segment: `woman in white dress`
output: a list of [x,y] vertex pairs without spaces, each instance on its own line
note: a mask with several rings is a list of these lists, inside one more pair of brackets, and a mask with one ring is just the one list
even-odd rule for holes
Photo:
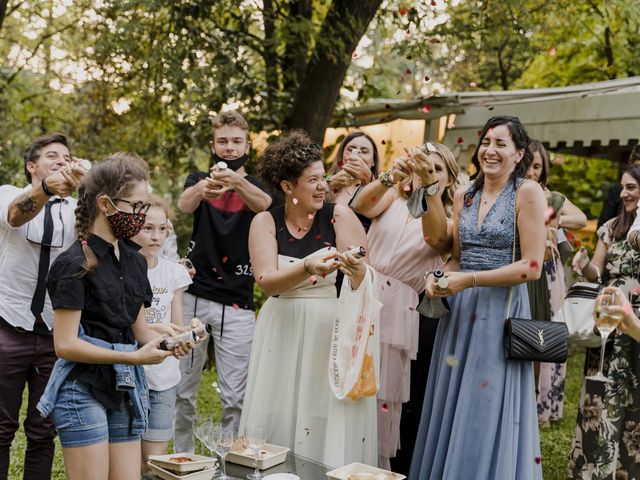
[[[284,206],[256,215],[252,223],[249,238],[249,246],[255,279],[268,298],[257,319],[246,392],[240,426],[240,433],[249,425],[261,425],[265,427],[268,442],[289,447],[295,453],[335,468],[356,461],[375,465],[377,457],[376,398],[372,396],[353,401],[336,399],[330,387],[328,373],[331,336],[338,302],[336,280],[340,270],[345,276],[342,288],[357,289],[364,278],[366,269],[362,262],[344,251],[354,246],[366,246],[366,235],[355,215],[347,206],[324,203],[326,187],[321,147],[312,143],[304,133],[294,131],[267,147],[261,159],[260,169],[262,178],[272,189],[281,191],[285,197]],[[372,328],[369,344],[375,347],[378,339]]]

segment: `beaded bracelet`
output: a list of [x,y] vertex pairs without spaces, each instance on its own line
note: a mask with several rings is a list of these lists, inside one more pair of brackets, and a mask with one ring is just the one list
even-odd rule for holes
[[308,258],[304,258],[306,259],[303,262],[303,267],[305,272],[309,275],[313,275],[313,273],[309,270],[307,266],[307,262]]

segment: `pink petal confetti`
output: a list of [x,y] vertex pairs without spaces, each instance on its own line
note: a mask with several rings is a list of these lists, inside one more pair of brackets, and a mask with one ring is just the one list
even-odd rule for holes
[[429,113],[431,111],[431,107],[428,105],[423,105],[420,109],[421,112],[425,113]]
[[292,243],[296,240],[292,237],[290,237],[288,240],[289,243]]
[[437,4],[436,0],[432,0],[431,2],[431,6],[436,7],[437,5]]
[[224,278],[223,276],[219,276],[218,278],[217,276],[217,280],[221,281],[225,279]]
[[458,365],[458,359],[453,355],[448,355],[445,359],[445,363],[449,366],[453,368],[457,367]]
[[424,240],[428,242],[430,238],[430,236],[426,235],[424,236]]
[[458,137],[457,142],[459,144],[463,144],[464,141],[462,137]]
[[308,218],[309,220],[313,220],[314,218],[314,214],[308,214]]
[[386,140],[382,139],[384,140],[381,140],[381,144],[384,145],[386,145]]
[[262,280],[264,276],[265,275],[260,275],[259,280]]
[[411,186],[408,184],[404,186],[403,189],[405,192],[409,192],[411,190]]
[[535,457],[534,461],[535,461],[536,464],[540,464],[541,462],[541,457]]
[[411,32],[410,30],[406,30],[405,33],[405,34],[407,37],[411,36]]
[[356,59],[360,56],[358,52],[356,51],[355,50],[352,54],[352,59]]
[[412,72],[410,68],[405,68],[407,69],[405,71],[407,75],[410,75]]
[[228,257],[227,256],[223,256],[221,260],[222,260],[223,263],[226,263],[228,261]]
[[320,240],[322,239],[322,235],[321,234],[317,234],[315,237],[316,240]]
[[536,270],[538,267],[538,263],[535,261],[530,261],[530,268],[534,270]]
[[311,275],[309,278],[309,282],[313,285],[315,285],[317,282],[318,281],[316,276],[315,275]]
[[216,267],[212,267],[212,271],[215,272],[217,272],[217,268]]
[[331,219],[331,223],[334,224],[336,223],[336,221],[335,217],[332,217]]
[[549,50],[549,55],[553,57],[554,56],[556,55],[557,51],[555,47],[551,47]]
[[429,76],[425,76],[424,79],[425,83],[426,82],[430,81],[430,77]]
[[548,207],[545,211],[545,219],[548,220],[552,217],[554,213],[554,209],[552,207]]
[[296,205],[298,204],[298,199],[294,197],[292,200],[293,204]]
[[389,410],[388,405],[385,403],[384,402],[381,406],[381,411],[384,412],[388,412]]
[[406,15],[408,13],[408,9],[406,8],[400,8],[399,10],[399,14],[402,15]]
[[477,132],[476,132],[478,137],[479,137],[481,136],[482,132],[481,130],[477,130]]
[[481,382],[480,387],[481,389],[485,389],[489,384],[490,383],[486,380],[485,380]]
[[233,305],[232,303],[232,307],[234,310],[238,310],[240,308],[238,304],[234,303]]
[[372,196],[371,201],[373,203],[375,203],[377,201],[377,197],[376,196]]

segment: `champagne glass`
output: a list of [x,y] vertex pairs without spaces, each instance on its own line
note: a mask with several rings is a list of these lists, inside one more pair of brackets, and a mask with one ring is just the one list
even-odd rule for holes
[[255,460],[256,466],[254,473],[246,475],[249,480],[261,480],[263,477],[258,467],[258,462],[260,449],[263,448],[266,442],[265,431],[264,427],[257,425],[249,425],[246,430],[245,435],[245,446],[252,451]]
[[612,312],[610,307],[617,305],[617,295],[613,293],[599,295],[596,299],[594,314],[595,321],[601,336],[601,342],[600,363],[598,372],[594,375],[585,377],[586,379],[596,381],[607,382],[611,381],[603,374],[604,359],[606,343],[609,336],[616,328],[622,318],[622,314]]
[[225,458],[232,447],[234,442],[234,430],[227,428],[225,428],[220,425],[214,428],[215,444],[215,452],[220,456],[222,471],[222,475],[218,478],[221,480],[230,480],[231,478],[226,473]]
[[[216,425],[212,422],[206,422],[204,425],[203,438],[203,442],[206,448],[210,451],[212,456],[215,456],[216,452],[216,443],[217,439],[216,432],[218,425]],[[221,473],[216,465],[212,470],[212,479],[220,477]]]
[[193,431],[196,438],[205,446],[205,441],[204,439],[205,435],[205,431],[208,427],[209,424],[213,424],[212,418],[208,415],[202,414],[197,414],[195,418]]

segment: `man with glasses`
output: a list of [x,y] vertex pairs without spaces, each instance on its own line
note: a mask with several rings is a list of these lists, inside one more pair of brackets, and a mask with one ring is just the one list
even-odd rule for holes
[[51,333],[53,312],[46,288],[46,276],[50,265],[57,256],[75,241],[75,214],[76,200],[69,196],[74,192],[86,170],[77,162],[73,161],[69,151],[69,140],[58,132],[37,138],[26,148],[24,156],[24,171],[29,185],[23,188],[7,185],[0,186],[0,271],[3,277],[0,287],[0,480],[7,479],[11,444],[19,425],[19,414],[24,387],[28,385],[29,392],[27,416],[24,425],[27,441],[23,479],[50,479],[54,448],[54,429],[49,419],[41,417],[35,407],[46,385],[56,357]]

